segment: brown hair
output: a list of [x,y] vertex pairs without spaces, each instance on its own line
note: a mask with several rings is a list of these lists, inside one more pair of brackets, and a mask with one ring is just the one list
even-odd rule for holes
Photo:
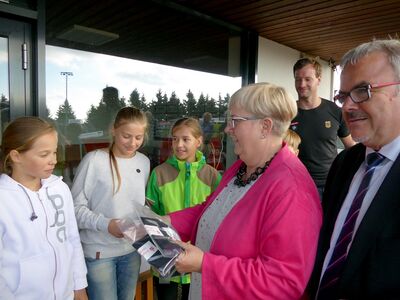
[[316,59],[308,58],[303,58],[301,59],[300,59],[294,64],[293,69],[293,73],[295,76],[295,72],[299,70],[308,65],[312,65],[315,71],[315,74],[317,78],[320,78],[322,74],[322,69],[321,65]]
[[[148,121],[145,113],[137,108],[135,107],[124,107],[118,111],[113,124],[113,128],[116,129],[121,126],[130,123],[137,123],[142,124],[145,128],[145,142],[147,139],[147,135]],[[109,149],[109,159],[111,172],[112,176],[113,186],[113,192],[115,188],[114,169],[117,177],[118,183],[118,187],[116,192],[118,192],[120,188],[121,184],[121,178],[116,158],[112,150],[114,144],[113,140]]]
[[40,137],[51,132],[56,132],[55,126],[38,117],[27,116],[18,118],[11,122],[6,128],[2,136],[1,157],[0,172],[3,172],[9,175],[12,173],[12,162],[10,158],[10,151],[15,150],[21,153],[30,150],[34,142]]
[[182,118],[177,120],[174,124],[171,129],[171,134],[173,135],[175,131],[183,127],[187,127],[191,130],[191,134],[196,138],[198,139],[198,138],[202,137],[202,130],[198,120],[194,118],[190,117],[185,117],[187,118]]

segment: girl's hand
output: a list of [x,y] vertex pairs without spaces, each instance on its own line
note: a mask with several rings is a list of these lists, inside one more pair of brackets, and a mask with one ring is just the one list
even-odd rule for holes
[[108,227],[108,232],[115,237],[120,238],[124,237],[118,225],[117,224],[118,219],[113,219],[109,222]]
[[88,300],[88,295],[87,297],[86,289],[83,289],[79,290],[75,290],[74,293],[74,300]]
[[176,270],[180,273],[184,273],[195,272],[201,273],[204,252],[199,248],[190,244],[190,242],[186,243],[179,241],[173,241],[184,249],[184,251],[178,257],[175,263]]

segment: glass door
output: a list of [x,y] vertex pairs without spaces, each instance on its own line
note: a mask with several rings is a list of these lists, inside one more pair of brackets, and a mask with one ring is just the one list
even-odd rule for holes
[[9,122],[16,117],[26,115],[32,115],[31,70],[32,70],[31,57],[31,26],[27,23],[1,18],[0,19],[0,132],[2,133]]

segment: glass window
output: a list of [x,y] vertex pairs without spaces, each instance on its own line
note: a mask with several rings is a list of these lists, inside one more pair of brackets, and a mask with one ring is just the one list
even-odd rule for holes
[[151,159],[152,168],[165,161],[171,152],[170,128],[177,119],[186,116],[192,116],[198,118],[203,127],[205,144],[202,150],[208,163],[222,172],[226,166],[226,139],[224,133],[227,104],[231,94],[241,87],[241,78],[214,74],[106,55],[51,46],[46,46],[46,81],[47,117],[57,126],[60,136],[60,152],[58,172],[69,185],[72,181],[75,171],[83,155],[91,150],[108,146],[111,139],[109,129],[116,113],[123,106],[133,105],[147,112],[150,121],[149,140],[142,150]]
[[[9,92],[9,88],[8,65],[8,39],[0,36],[0,132],[2,133],[10,120],[10,111]],[[1,143],[1,134],[0,136],[0,145]]]

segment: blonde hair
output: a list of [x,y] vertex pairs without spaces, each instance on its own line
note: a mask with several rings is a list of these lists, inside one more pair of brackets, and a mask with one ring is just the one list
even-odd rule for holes
[[253,84],[243,87],[234,93],[231,98],[229,104],[229,109],[233,106],[243,109],[259,118],[270,118],[273,122],[272,132],[276,135],[282,137],[289,127],[291,121],[297,114],[297,105],[292,95],[290,94],[283,88],[270,83],[256,83],[258,84]]
[[21,153],[25,152],[31,149],[35,141],[40,137],[51,132],[56,132],[55,127],[46,121],[38,117],[27,116],[18,118],[11,122],[6,128],[2,135],[1,156],[0,172],[3,172],[9,175],[12,175],[12,162],[10,156],[10,151],[15,150]]
[[297,151],[299,146],[301,142],[301,139],[299,135],[294,131],[290,129],[288,129],[285,136],[284,135],[284,139],[283,139],[289,147],[290,147],[295,151]]
[[198,138],[202,137],[202,130],[198,120],[194,118],[190,117],[185,117],[187,118],[182,118],[177,120],[174,124],[171,129],[171,135],[173,135],[175,131],[184,127],[186,127],[190,129],[191,133],[194,137],[198,139]]
[[[138,123],[143,125],[145,129],[145,136],[144,141],[148,140],[147,139],[147,135],[148,121],[145,113],[137,108],[135,107],[125,107],[120,109],[117,114],[114,121],[113,128],[116,129],[126,124],[131,123]],[[114,169],[115,169],[116,176],[118,181],[118,185],[117,189],[115,193],[119,191],[121,186],[121,178],[118,166],[117,161],[114,154],[112,149],[114,145],[114,139],[109,148],[109,160],[112,178],[113,186],[113,191],[115,190],[115,186]]]

